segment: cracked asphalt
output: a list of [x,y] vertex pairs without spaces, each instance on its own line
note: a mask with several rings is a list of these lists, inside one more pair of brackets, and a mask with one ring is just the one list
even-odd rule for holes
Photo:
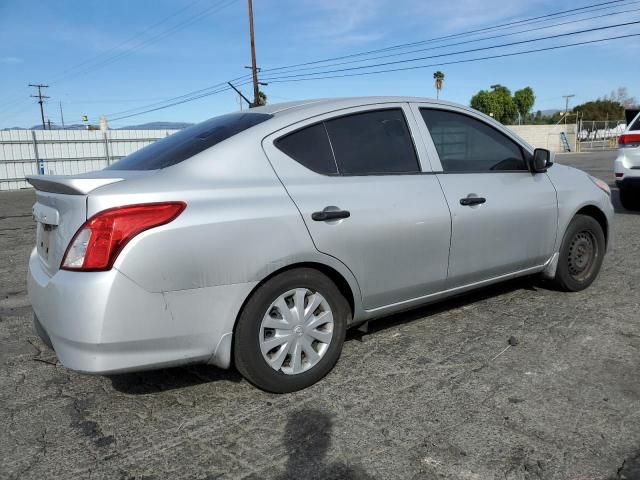
[[[56,478],[71,479],[249,478],[254,479],[420,479],[443,478],[478,479],[640,479],[640,215],[622,210],[614,193],[616,207],[614,247],[606,259],[599,279],[585,292],[570,294],[550,290],[530,279],[508,282],[449,301],[376,321],[367,335],[350,334],[337,368],[317,385],[301,392],[282,396],[260,392],[235,373],[203,365],[108,377],[80,375],[64,368],[33,332],[25,281],[28,254],[34,243],[34,224],[30,215],[33,191],[0,193],[0,479]],[[558,162],[573,164],[611,183],[614,152],[558,156]],[[509,346],[510,336],[517,338],[517,345]]]

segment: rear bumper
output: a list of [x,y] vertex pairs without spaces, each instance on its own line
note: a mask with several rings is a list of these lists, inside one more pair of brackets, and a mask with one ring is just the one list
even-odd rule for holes
[[614,169],[616,185],[619,187],[636,187],[640,188],[640,148],[627,148],[623,149],[619,149],[617,157],[614,163]]
[[232,285],[173,292],[150,293],[115,269],[105,272],[77,272],[59,271],[50,277],[42,267],[35,249],[29,259],[28,288],[29,296],[36,318],[64,366],[82,372],[100,374],[141,370],[199,362],[210,362],[222,367],[229,366],[231,334],[237,312],[251,289],[251,284]]

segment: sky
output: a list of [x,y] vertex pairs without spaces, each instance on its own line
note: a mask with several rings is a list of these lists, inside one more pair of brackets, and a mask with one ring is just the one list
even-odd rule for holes
[[[270,103],[309,98],[370,95],[399,95],[435,97],[433,74],[437,69],[446,73],[441,98],[467,105],[472,95],[497,83],[514,91],[529,85],[537,95],[533,110],[564,109],[563,95],[574,94],[570,106],[601,97],[620,87],[628,87],[630,95],[640,96],[640,62],[630,60],[640,54],[640,36],[586,45],[475,62],[442,64],[448,62],[640,33],[640,23],[516,45],[464,53],[456,52],[631,22],[640,22],[640,0],[626,0],[553,17],[544,17],[533,23],[517,23],[505,28],[423,43],[408,49],[422,51],[403,54],[408,48],[387,50],[373,55],[386,57],[362,62],[372,55],[352,57],[327,63],[274,71],[268,69],[349,55],[468,32],[605,2],[601,0],[558,2],[547,0],[321,0],[254,0],[256,49],[260,75],[268,84],[262,87]],[[155,121],[196,122],[240,108],[238,96],[229,90],[178,105],[126,118],[120,118],[164,105],[163,101],[249,75],[250,51],[246,0],[108,0],[0,0],[0,128],[39,125],[41,115],[29,84],[46,84],[45,116],[59,124],[61,102],[66,124],[80,123],[82,114],[95,123],[104,114],[113,128]],[[424,68],[378,74],[301,81],[297,75],[347,68],[353,69],[323,76],[356,73],[425,64]],[[354,69],[362,66],[436,55],[440,56],[419,61],[399,63],[367,69]],[[251,85],[238,81],[242,91],[250,98]]]

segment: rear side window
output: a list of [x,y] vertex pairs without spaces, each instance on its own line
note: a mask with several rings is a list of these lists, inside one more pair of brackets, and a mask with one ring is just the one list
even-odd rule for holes
[[302,129],[285,136],[279,139],[275,142],[276,147],[295,160],[304,166],[317,173],[328,175],[333,175],[337,174],[337,168],[326,131],[324,123],[320,123]]
[[386,109],[347,115],[328,120],[303,128],[276,140],[275,146],[301,164],[317,173],[328,175],[366,175],[416,173],[420,171],[419,163],[407,124],[401,109]]
[[444,171],[449,172],[517,171],[527,170],[526,164],[521,147],[512,140],[486,123],[466,115],[454,112],[434,109],[421,109],[421,114],[426,124],[436,148]]
[[628,129],[629,131],[633,131],[640,130],[640,113],[631,124],[629,128]]
[[245,130],[272,118],[272,115],[257,113],[234,113],[216,117],[180,131],[139,150],[108,167],[107,170],[153,170],[165,168],[179,163]]
[[330,120],[325,122],[335,157],[341,174],[351,175],[414,173],[419,172],[420,168],[408,127],[401,109],[389,109],[349,115]]

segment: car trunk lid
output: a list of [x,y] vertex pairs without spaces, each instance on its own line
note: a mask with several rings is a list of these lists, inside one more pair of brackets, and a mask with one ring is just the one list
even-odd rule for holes
[[44,269],[49,275],[53,275],[58,271],[66,249],[74,235],[80,227],[87,219],[87,201],[89,193],[100,187],[125,180],[114,172],[107,172],[111,175],[104,175],[105,171],[79,176],[28,176],[27,181],[36,188],[36,202],[32,209],[34,219],[37,223],[36,234],[36,243],[39,259]]

